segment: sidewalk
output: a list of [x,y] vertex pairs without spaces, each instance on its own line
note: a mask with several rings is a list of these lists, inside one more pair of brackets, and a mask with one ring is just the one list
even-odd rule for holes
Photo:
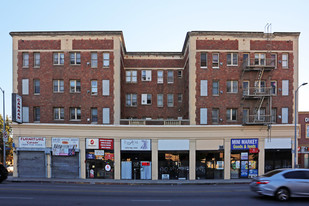
[[219,185],[230,184],[249,184],[251,181],[251,179],[232,179],[228,180],[218,179],[196,180],[125,180],[103,179],[71,179],[37,178],[18,178],[10,176],[9,176],[7,180],[5,181],[10,182],[17,182],[40,183],[56,183],[61,184],[59,183],[72,184],[88,184],[123,185],[214,185],[221,184]]

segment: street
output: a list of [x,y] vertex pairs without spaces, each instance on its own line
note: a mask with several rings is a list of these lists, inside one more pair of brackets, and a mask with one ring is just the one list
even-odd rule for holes
[[[267,197],[260,197],[250,191],[247,184],[221,185],[132,185],[94,185],[76,184],[24,183],[19,183],[5,182],[0,185],[0,205],[48,205],[112,205],[145,205],[149,206],[154,205],[175,205],[179,206],[186,205],[230,205],[270,205],[279,204],[275,199]],[[297,199],[292,199],[287,203],[279,203],[282,205],[309,205],[309,198],[299,198]]]

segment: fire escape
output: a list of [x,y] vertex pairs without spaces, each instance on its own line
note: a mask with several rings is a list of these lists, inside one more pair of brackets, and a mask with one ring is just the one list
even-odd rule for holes
[[[243,57],[243,63],[242,68],[243,70],[241,79],[243,83],[243,92],[242,96],[243,102],[243,125],[267,125],[269,128],[272,122],[272,98],[273,92],[272,87],[266,87],[267,78],[271,72],[275,69],[276,65],[276,58],[271,54],[272,44],[272,33],[268,30],[270,30],[270,24],[267,28],[267,32],[265,32],[266,42],[266,52],[255,53],[253,58],[250,59],[250,54],[248,54],[248,58]],[[252,83],[250,88],[250,80],[255,76],[254,82]]]

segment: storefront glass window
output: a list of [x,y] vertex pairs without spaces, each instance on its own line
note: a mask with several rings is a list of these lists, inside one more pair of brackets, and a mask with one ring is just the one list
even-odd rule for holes
[[197,151],[196,154],[196,179],[223,179],[224,177],[224,155],[223,151]]

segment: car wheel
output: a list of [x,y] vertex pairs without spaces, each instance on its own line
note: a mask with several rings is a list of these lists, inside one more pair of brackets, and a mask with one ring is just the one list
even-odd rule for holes
[[278,200],[281,201],[286,201],[288,200],[290,195],[289,192],[286,188],[279,188],[276,193],[275,195]]

